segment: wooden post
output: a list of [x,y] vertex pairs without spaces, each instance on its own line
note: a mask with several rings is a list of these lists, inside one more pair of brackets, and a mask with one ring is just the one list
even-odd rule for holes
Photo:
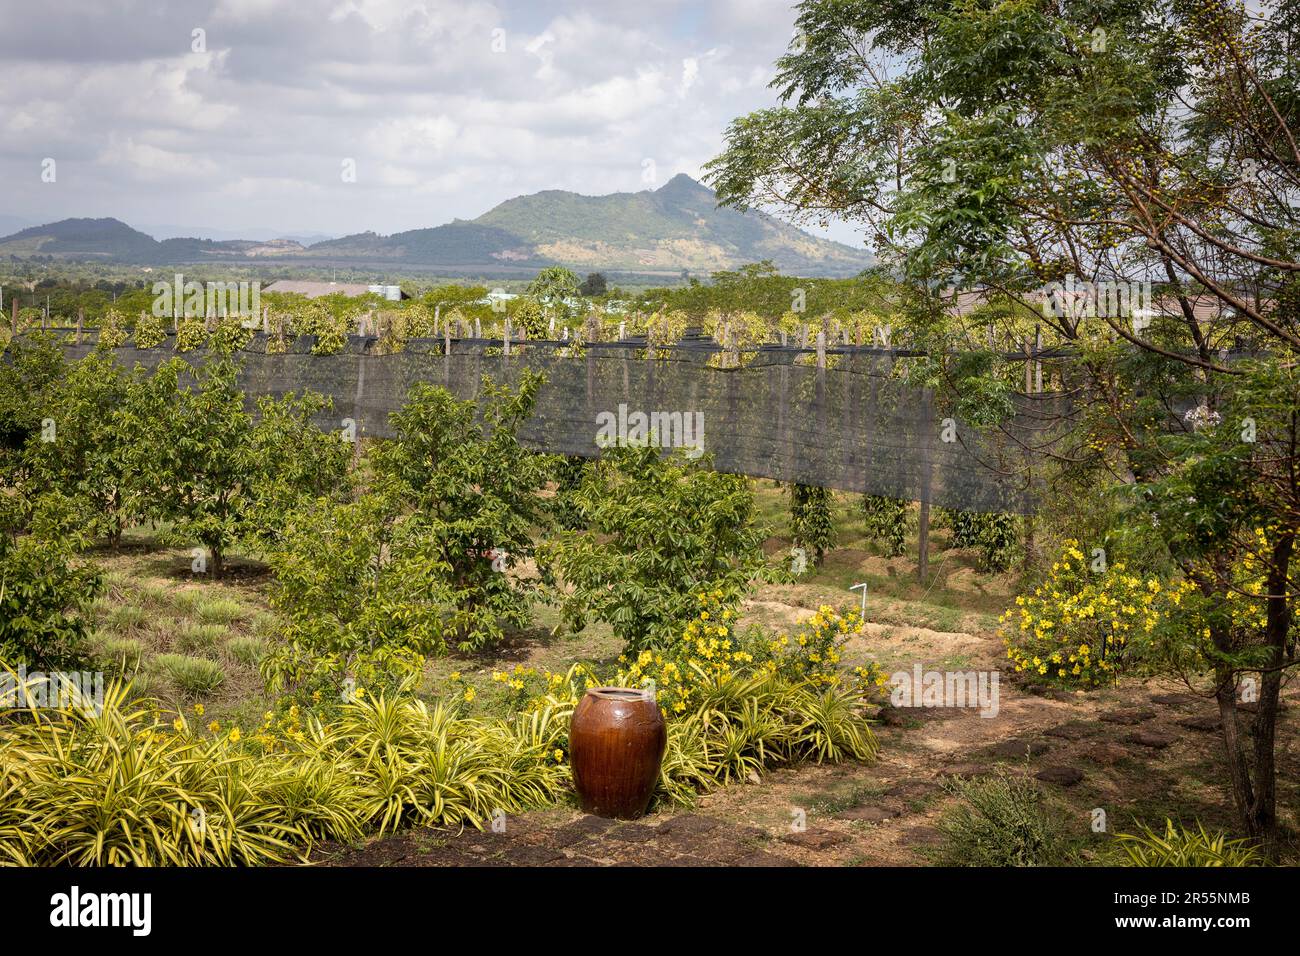
[[823,331],[819,331],[816,338],[817,368],[823,370],[826,368],[826,333]]
[[474,336],[477,340],[482,337],[481,328],[481,319],[477,315],[474,320]]
[[1042,336],[1041,325],[1036,326],[1035,347],[1035,392],[1040,394],[1043,390],[1042,371],[1042,362],[1040,356],[1042,349]]
[[75,340],[75,344],[81,344],[84,321],[84,308],[79,307],[76,323]]
[[918,579],[923,585],[928,578],[930,505],[931,489],[931,454],[933,418],[933,392],[927,388],[923,394],[923,416],[921,430],[923,440],[920,482],[920,508],[918,526]]
[[264,335],[269,335],[270,330],[269,315],[269,307],[265,307],[263,311],[262,322],[262,330]]
[[508,358],[511,354],[511,322],[508,315],[504,321],[503,338],[503,343],[504,355]]
[[450,321],[444,325],[444,356],[449,356],[451,353],[451,324]]

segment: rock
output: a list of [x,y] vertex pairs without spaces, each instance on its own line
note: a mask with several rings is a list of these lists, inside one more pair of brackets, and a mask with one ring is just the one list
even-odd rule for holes
[[1188,729],[1207,732],[1215,732],[1221,729],[1222,725],[1221,719],[1215,715],[1197,715],[1184,718],[1177,721],[1179,725]]
[[791,859],[763,851],[754,851],[731,862],[731,866],[752,867],[795,867],[801,865]]
[[818,828],[810,828],[803,831],[790,833],[781,837],[781,842],[818,851],[822,851],[834,846],[847,842],[849,838],[844,834],[830,830]]
[[1050,744],[1045,741],[1020,739],[1003,741],[991,747],[987,751],[993,758],[1018,759],[1038,756],[1050,750]]
[[1082,752],[1082,756],[1091,761],[1102,766],[1113,766],[1130,757],[1131,753],[1126,749],[1116,744],[1105,742],[1099,742]]
[[1084,777],[1083,773],[1076,768],[1065,766],[1049,766],[1035,774],[1036,779],[1064,787],[1072,787],[1082,781]]
[[889,706],[881,708],[877,715],[877,719],[886,726],[895,727],[901,727],[905,725],[906,721],[906,713],[902,709]]
[[1109,723],[1124,725],[1134,725],[1154,718],[1157,714],[1151,710],[1124,710],[1107,713],[1100,716],[1100,720]]
[[761,777],[755,770],[751,770],[747,777],[747,781],[753,785],[761,784]]
[[968,778],[987,776],[993,773],[992,769],[982,764],[966,762],[950,765],[937,771],[936,776],[943,778],[953,778],[957,777]]
[[1150,698],[1153,703],[1165,706],[1171,706],[1175,707],[1188,705],[1196,702],[1197,698],[1193,695],[1184,693],[1172,693],[1170,694],[1160,694],[1154,695]]
[[692,814],[684,814],[667,819],[656,828],[659,833],[686,833],[701,834],[713,830],[720,825],[720,821],[714,818],[702,815]]
[[1072,741],[1077,741],[1097,733],[1101,729],[1095,725],[1079,721],[1072,721],[1044,731],[1045,735]]
[[1154,749],[1165,749],[1176,741],[1176,737],[1168,732],[1157,730],[1145,729],[1136,731],[1125,737],[1126,741]]
[[881,806],[867,806],[854,808],[835,814],[836,819],[867,822],[877,824],[893,818],[899,815],[897,811],[892,808]]

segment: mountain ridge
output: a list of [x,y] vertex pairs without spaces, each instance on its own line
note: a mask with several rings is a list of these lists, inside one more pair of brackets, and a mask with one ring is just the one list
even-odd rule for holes
[[335,264],[498,269],[563,265],[582,271],[641,272],[710,272],[768,259],[784,273],[815,275],[854,275],[873,264],[868,251],[813,236],[766,213],[718,207],[712,190],[681,173],[657,189],[589,196],[564,190],[546,190],[505,200],[478,217],[384,235],[368,231],[306,244],[288,238],[275,240],[172,238],[158,240],[114,218],[74,218],[27,228],[0,239],[0,255],[21,258],[40,256],[146,265],[265,261],[306,265]]

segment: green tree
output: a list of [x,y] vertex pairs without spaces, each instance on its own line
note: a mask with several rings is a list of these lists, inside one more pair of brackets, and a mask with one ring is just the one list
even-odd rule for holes
[[538,493],[550,476],[547,461],[520,446],[518,431],[531,414],[544,377],[526,369],[515,391],[483,379],[481,421],[474,402],[458,400],[442,387],[421,383],[413,386],[403,407],[389,417],[395,438],[376,447],[372,458],[376,482],[398,505],[422,515],[424,533],[432,538],[431,552],[447,570],[454,609],[445,623],[447,642],[466,652],[500,641],[506,627],[521,628],[530,622],[529,599],[533,586],[512,571],[533,555],[535,530],[546,525],[546,508]]
[[87,542],[80,530],[86,510],[62,494],[49,493],[27,501],[20,509],[11,501],[0,512],[0,613],[0,665],[15,667],[22,665],[46,671],[78,669],[86,663],[90,654],[87,639],[93,624],[90,609],[104,582],[99,568],[80,559],[79,552]]
[[121,426],[145,439],[129,444],[126,463],[138,481],[145,514],[171,524],[166,537],[182,543],[197,542],[207,551],[215,578],[224,574],[226,553],[236,544],[257,545],[267,539],[288,507],[303,495],[326,495],[340,486],[349,454],[340,437],[319,431],[311,419],[329,405],[320,395],[260,397],[256,417],[245,410],[245,397],[238,383],[238,365],[219,356],[194,369],[179,358],[163,364],[129,396]]
[[124,413],[132,387],[132,376],[107,354],[95,352],[72,364],[68,373],[50,397],[42,418],[47,426],[27,443],[27,457],[33,483],[75,497],[88,505],[89,530],[105,536],[116,550],[124,529],[139,517],[138,484],[133,482],[128,462],[133,443],[149,440],[149,435],[128,428]]
[[608,287],[605,275],[599,271],[588,274],[582,282],[578,290],[581,295],[587,297],[598,297],[606,294]]
[[763,534],[755,525],[755,505],[747,478],[712,471],[704,458],[692,460],[678,453],[661,460],[658,448],[620,447],[607,449],[591,466],[577,497],[589,530],[563,533],[547,541],[538,560],[546,576],[568,590],[563,600],[565,619],[574,630],[584,627],[588,616],[606,621],[630,649],[663,645],[681,636],[684,627],[699,614],[698,593],[720,591],[728,601],[744,594],[764,567]]

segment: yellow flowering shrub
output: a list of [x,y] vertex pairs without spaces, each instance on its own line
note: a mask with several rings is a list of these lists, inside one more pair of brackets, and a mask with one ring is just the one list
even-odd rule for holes
[[1136,647],[1144,644],[1173,615],[1194,586],[1185,581],[1170,583],[1132,573],[1124,562],[1116,562],[1100,572],[1092,572],[1076,540],[1068,541],[1046,580],[1029,594],[1016,597],[1016,606],[1002,614],[998,632],[1017,673],[1068,686],[1096,686],[1110,683],[1137,661]]

